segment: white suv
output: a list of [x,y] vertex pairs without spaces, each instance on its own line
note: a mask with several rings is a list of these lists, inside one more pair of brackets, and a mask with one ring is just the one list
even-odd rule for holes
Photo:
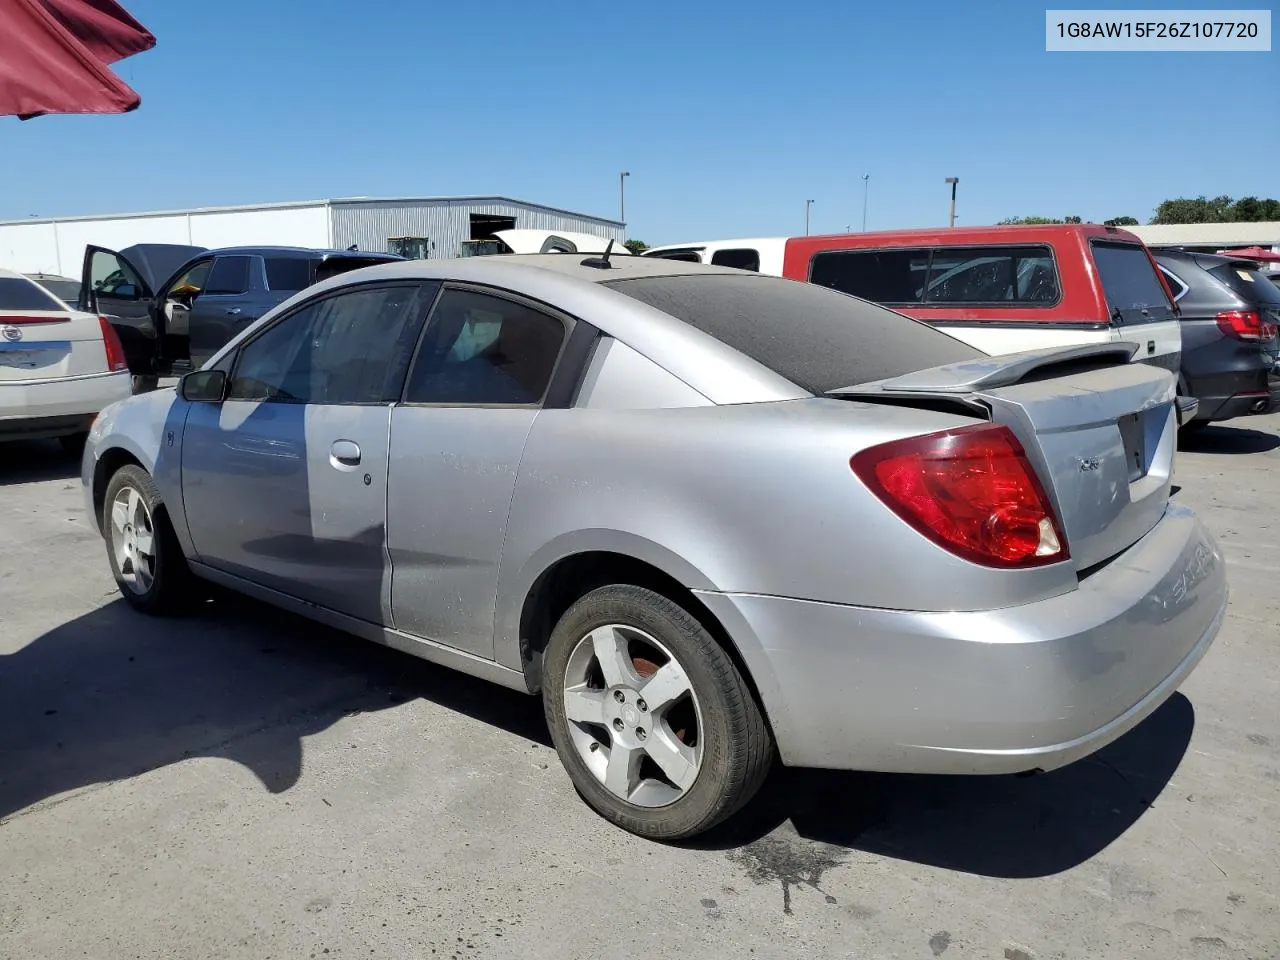
[[69,451],[78,449],[100,409],[131,394],[131,380],[120,339],[106,319],[74,309],[22,274],[0,269],[0,441],[17,439],[60,438]]

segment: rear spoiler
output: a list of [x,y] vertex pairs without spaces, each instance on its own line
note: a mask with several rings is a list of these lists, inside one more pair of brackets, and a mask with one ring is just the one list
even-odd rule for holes
[[1045,374],[1055,367],[1107,366],[1128,363],[1138,348],[1137,344],[1126,342],[1110,342],[1054,348],[1045,348],[982,358],[938,366],[883,380],[849,386],[828,391],[829,396],[889,394],[941,394],[961,395],[1014,385],[1036,372]]

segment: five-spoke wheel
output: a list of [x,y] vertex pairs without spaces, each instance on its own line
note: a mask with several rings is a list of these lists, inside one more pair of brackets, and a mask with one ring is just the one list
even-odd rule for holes
[[558,753],[579,792],[601,814],[629,830],[652,838],[677,839],[700,833],[732,814],[750,799],[766,777],[773,755],[772,740],[757,702],[732,656],[691,612],[662,594],[633,585],[610,585],[592,591],[572,605],[556,625],[544,656],[544,708]]

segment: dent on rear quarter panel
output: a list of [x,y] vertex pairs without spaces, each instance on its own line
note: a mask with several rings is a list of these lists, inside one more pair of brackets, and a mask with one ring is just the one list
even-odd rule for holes
[[918,433],[972,424],[961,416],[827,399],[660,410],[545,410],[539,414],[527,441],[513,499],[500,573],[495,645],[499,663],[519,668],[518,622],[529,587],[554,561],[582,550],[649,551],[644,557],[692,589],[771,595],[906,610],[987,609],[1053,596],[1075,587],[1074,571],[1064,564],[1030,570],[996,571],[958,559],[913,531],[862,485],[849,466],[850,456],[862,447]]

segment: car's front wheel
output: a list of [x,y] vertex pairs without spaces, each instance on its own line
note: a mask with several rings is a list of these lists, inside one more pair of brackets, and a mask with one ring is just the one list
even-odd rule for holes
[[139,466],[128,465],[117,470],[108,483],[103,508],[102,527],[113,575],[124,598],[136,609],[151,614],[169,613],[180,609],[191,597],[191,575],[158,490],[149,474]]
[[760,707],[734,660],[694,616],[665,596],[634,585],[612,585],[593,590],[570,607],[554,629],[544,657],[544,710],[556,749],[578,791],[598,813],[633,833],[656,839],[678,840],[706,831],[745,805],[765,781],[774,755],[773,742]]

